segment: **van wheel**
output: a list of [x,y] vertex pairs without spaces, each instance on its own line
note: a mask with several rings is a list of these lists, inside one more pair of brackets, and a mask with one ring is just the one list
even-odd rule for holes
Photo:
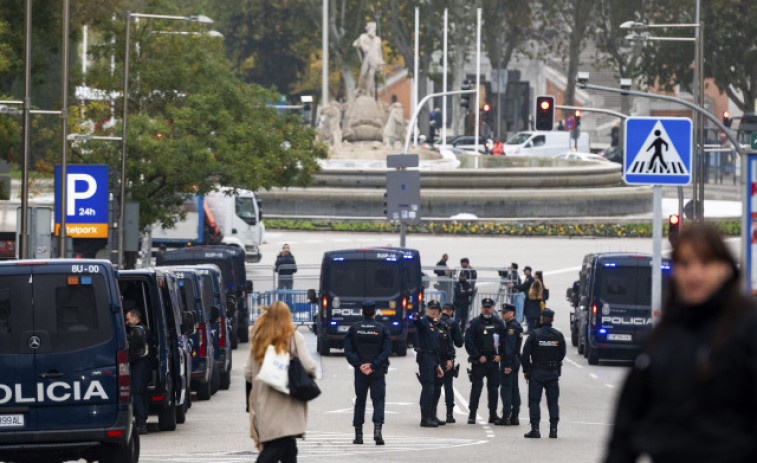
[[125,445],[114,445],[104,446],[97,460],[101,463],[138,463],[140,452],[140,444],[139,435],[135,427],[132,427],[131,438]]
[[231,334],[231,348],[232,350],[236,350],[238,347],[239,342],[238,335],[238,331],[235,333]]
[[318,337],[317,342],[317,352],[322,356],[329,356],[330,354],[330,348],[327,342],[326,342],[320,337]]
[[572,325],[571,330],[571,343],[574,347],[578,346],[578,331],[576,327]]
[[220,389],[224,390],[228,390],[230,388],[231,380],[231,369],[228,371],[220,374]]
[[583,338],[579,338],[581,339],[577,339],[577,350],[579,355],[583,355],[585,347],[583,346],[585,346]]
[[398,356],[403,357],[407,355],[407,339],[403,339],[405,340],[397,341],[395,348],[395,354]]
[[186,415],[188,410],[186,398],[185,401],[182,405],[176,404],[174,405],[176,410],[176,422],[180,424],[182,424],[186,422]]
[[248,332],[248,328],[247,323],[241,323],[241,319],[240,322],[239,327],[237,332],[238,338],[238,342],[242,343],[246,343],[249,341]]
[[159,429],[162,431],[172,431],[176,429],[177,419],[177,415],[176,410],[177,408],[174,403],[173,405],[164,408],[160,411],[159,416]]
[[219,367],[215,366],[212,373],[211,380],[211,394],[213,394],[217,393],[220,387],[220,381],[221,383],[220,375],[220,371]]
[[197,395],[198,400],[206,401],[210,399],[212,395],[212,389],[211,381],[206,382],[198,384]]
[[587,357],[589,365],[598,365],[599,363],[599,353],[598,349],[594,348],[593,348],[589,345],[587,345],[586,349],[587,353]]
[[186,388],[185,401],[187,408],[187,410],[191,408],[192,406],[192,391],[189,381],[190,383],[190,372],[187,372],[187,384]]

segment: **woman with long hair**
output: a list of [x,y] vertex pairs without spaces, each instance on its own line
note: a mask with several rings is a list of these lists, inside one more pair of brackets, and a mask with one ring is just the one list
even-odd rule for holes
[[542,281],[539,276],[541,272],[537,271],[528,291],[526,299],[524,303],[524,317],[526,318],[528,326],[528,331],[532,332],[538,327],[542,309],[543,293],[544,286]]
[[613,430],[605,463],[634,463],[640,455],[648,455],[656,463],[679,462],[756,462],[757,455],[757,312],[740,287],[738,266],[717,231],[707,225],[693,225],[682,232],[673,251],[673,286],[661,320],[646,343],[627,378],[618,403]]
[[298,357],[307,373],[314,377],[316,373],[316,365],[309,352],[302,334],[297,332],[291,318],[291,313],[287,304],[281,301],[276,301],[264,310],[251,329],[251,349],[245,368],[245,380],[252,385],[252,390],[248,399],[250,404],[252,435],[257,435],[257,441],[262,448],[256,463],[293,463],[297,461],[297,448],[295,439],[303,437],[306,430],[307,404],[256,380],[265,356],[268,346],[273,345],[278,353],[287,352]]

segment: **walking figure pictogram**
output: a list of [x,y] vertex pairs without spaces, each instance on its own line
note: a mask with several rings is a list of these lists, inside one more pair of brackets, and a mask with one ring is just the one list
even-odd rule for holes
[[647,171],[652,172],[654,167],[655,159],[659,158],[659,162],[664,170],[662,171],[668,171],[668,167],[664,160],[662,147],[665,146],[665,150],[667,151],[669,147],[668,143],[661,138],[661,131],[656,129],[654,133],[656,137],[652,144],[645,150],[648,151],[654,148],[654,153],[648,165]]

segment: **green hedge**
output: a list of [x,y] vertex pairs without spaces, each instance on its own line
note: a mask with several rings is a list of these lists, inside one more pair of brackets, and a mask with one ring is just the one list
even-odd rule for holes
[[[585,224],[516,224],[485,222],[424,222],[417,225],[409,225],[408,232],[417,234],[468,235],[538,236],[588,236],[611,237],[652,237],[652,224],[593,224],[589,222]],[[385,222],[338,222],[280,219],[265,219],[266,229],[322,231],[371,232],[399,232],[399,226]],[[740,222],[736,221],[712,222],[724,235],[734,236],[740,234]],[[667,223],[662,227],[667,234]]]

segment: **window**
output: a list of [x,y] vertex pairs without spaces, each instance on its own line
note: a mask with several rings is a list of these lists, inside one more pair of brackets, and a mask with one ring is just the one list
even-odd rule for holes
[[518,145],[522,144],[526,141],[528,140],[531,135],[530,133],[518,133],[506,142],[505,144],[510,145]]
[[235,199],[235,212],[237,216],[249,225],[255,225],[257,221],[254,198],[248,197],[241,197],[237,196]]
[[633,305],[649,305],[651,301],[651,269],[647,267],[625,266],[605,267],[601,274],[601,297],[602,301],[610,304]]
[[540,136],[535,136],[533,139],[533,146],[541,146],[545,145],[545,137],[542,135],[538,135]]
[[387,262],[376,260],[368,260],[364,261],[333,262],[330,275],[331,292],[337,296],[344,297],[388,298],[399,294],[402,285],[401,276],[401,265],[397,262]]
[[31,292],[30,275],[0,276],[0,354],[14,354],[19,353],[20,346],[25,346],[20,337],[22,333],[33,328],[32,321]]

